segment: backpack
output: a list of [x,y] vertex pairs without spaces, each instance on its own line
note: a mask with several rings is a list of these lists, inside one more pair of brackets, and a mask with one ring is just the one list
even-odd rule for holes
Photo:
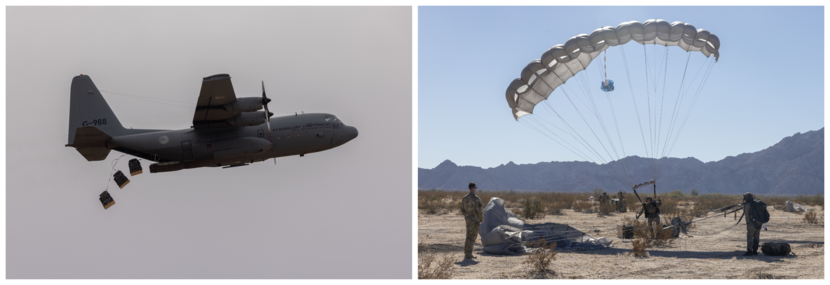
[[766,243],[761,247],[761,251],[768,256],[785,256],[791,253],[791,246],[787,243],[783,243],[769,242],[771,243]]
[[[650,203],[655,209],[655,213],[653,213],[653,215],[659,215],[660,214],[660,210],[655,201],[653,201]],[[649,204],[648,203],[644,203],[643,207],[643,211],[645,215],[646,218],[648,218],[652,217],[652,214],[651,214],[649,213],[645,204]]]
[[767,205],[763,202],[759,200],[755,200],[751,202],[752,212],[752,218],[756,221],[762,223],[768,223],[770,219],[770,215],[767,209],[766,210]]

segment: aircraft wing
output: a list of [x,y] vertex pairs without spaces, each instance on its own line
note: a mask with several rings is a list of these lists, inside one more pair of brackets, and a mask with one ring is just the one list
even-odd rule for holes
[[193,120],[194,126],[200,122],[211,121],[211,112],[225,112],[223,105],[237,101],[229,74],[217,74],[203,78],[200,94],[197,103],[196,109]]

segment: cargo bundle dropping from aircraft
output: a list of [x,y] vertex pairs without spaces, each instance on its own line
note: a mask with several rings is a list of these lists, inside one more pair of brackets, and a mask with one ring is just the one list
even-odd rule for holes
[[229,74],[219,74],[203,78],[191,128],[178,130],[127,129],[123,127],[88,75],[81,75],[73,78],[71,89],[68,147],[73,147],[89,161],[102,161],[113,150],[154,162],[150,167],[150,172],[155,173],[202,167],[229,167],[242,166],[272,158],[318,152],[337,147],[357,137],[357,128],[345,125],[336,115],[321,113],[297,114],[273,118],[266,105],[272,100],[266,97],[264,83],[262,97],[236,98]]

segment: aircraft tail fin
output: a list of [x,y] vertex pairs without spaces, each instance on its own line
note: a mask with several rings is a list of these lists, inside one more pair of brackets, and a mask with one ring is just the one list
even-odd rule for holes
[[112,137],[95,126],[89,126],[87,127],[81,127],[76,129],[71,143],[65,146],[70,146],[75,147],[77,151],[89,161],[96,161],[105,160],[111,149],[107,147],[107,143]]
[[125,130],[91,79],[87,74],[73,77],[71,87],[69,128],[68,139],[68,145],[75,145],[74,140],[77,138],[76,131],[85,127],[92,126],[105,133],[117,136],[122,134]]

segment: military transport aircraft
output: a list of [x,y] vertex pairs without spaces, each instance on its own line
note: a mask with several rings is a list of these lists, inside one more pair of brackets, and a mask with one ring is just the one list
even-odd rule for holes
[[225,166],[229,167],[242,166],[272,158],[317,152],[337,147],[357,137],[357,128],[346,125],[334,115],[322,113],[297,114],[272,118],[267,106],[271,100],[265,96],[264,81],[262,97],[236,98],[229,74],[219,74],[203,78],[191,128],[180,130],[129,129],[123,127],[88,75],[81,75],[73,78],[71,89],[68,147],[73,147],[89,161],[102,161],[113,150],[155,162],[149,166],[151,173],[174,171],[189,168]]

